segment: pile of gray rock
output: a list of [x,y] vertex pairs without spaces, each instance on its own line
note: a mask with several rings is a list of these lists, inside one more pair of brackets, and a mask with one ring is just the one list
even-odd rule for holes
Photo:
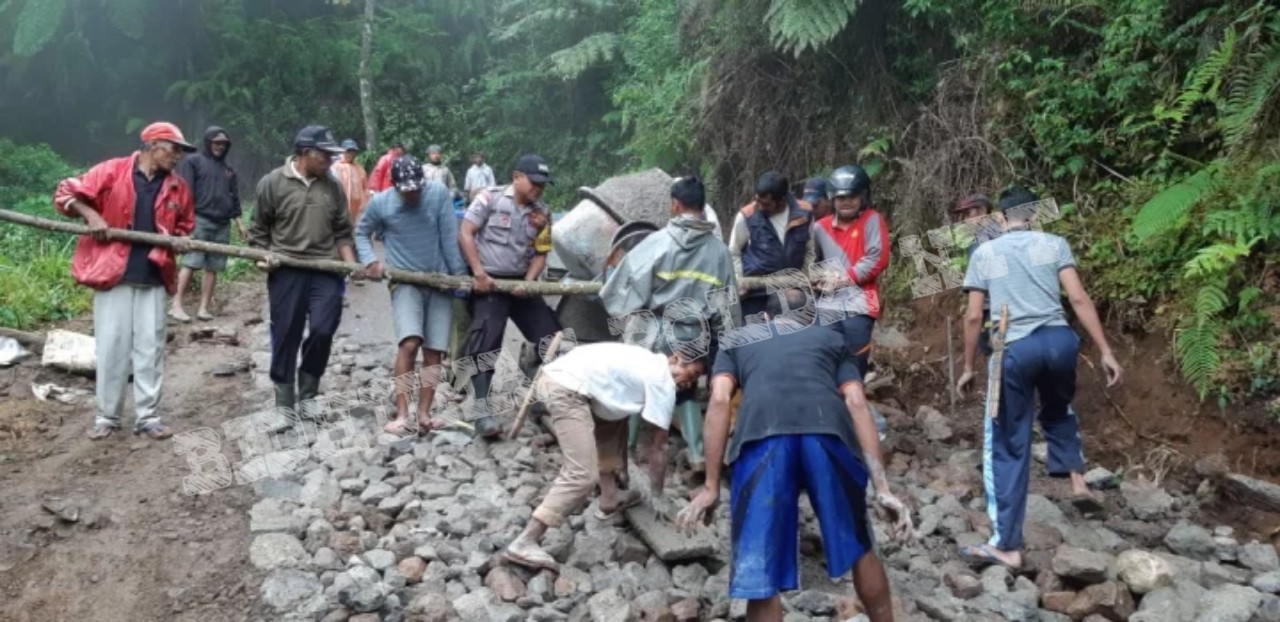
[[[519,620],[674,621],[743,619],[746,604],[728,600],[727,510],[722,503],[717,521],[696,543],[663,543],[650,513],[631,511],[627,521],[596,521],[590,508],[547,534],[544,547],[562,564],[559,572],[533,571],[506,563],[498,554],[522,529],[559,468],[559,452],[534,424],[520,441],[485,444],[453,431],[421,439],[379,439],[372,447],[341,451],[326,446],[290,471],[254,484],[261,498],[251,509],[251,561],[266,576],[259,591],[264,614],[272,620],[511,621]],[[1025,568],[1015,572],[996,566],[976,571],[955,559],[956,547],[987,542],[991,532],[981,491],[980,454],[930,408],[892,419],[887,449],[891,482],[913,507],[920,536],[904,546],[891,542],[877,521],[877,543],[891,580],[900,620],[1011,620],[1280,621],[1280,562],[1270,544],[1240,539],[1229,527],[1196,525],[1199,499],[1095,469],[1088,479],[1099,487],[1109,487],[1105,516],[1083,516],[1070,503],[1032,494],[1027,508]],[[848,578],[831,583],[822,576],[818,525],[805,507],[801,541],[806,567],[804,590],[784,596],[788,622],[816,619],[861,620]],[[339,349],[335,366],[342,387],[359,386],[386,369],[357,352]],[[1218,480],[1270,502],[1271,484],[1234,475]],[[684,499],[688,489],[674,480],[667,488],[673,499]]]

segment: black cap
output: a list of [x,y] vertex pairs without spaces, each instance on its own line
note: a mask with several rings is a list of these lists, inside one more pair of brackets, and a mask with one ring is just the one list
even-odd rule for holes
[[524,174],[533,182],[537,184],[548,183],[553,184],[550,167],[542,157],[534,154],[528,154],[519,157],[516,163],[515,170]]
[[392,182],[396,189],[403,192],[410,192],[422,189],[425,176],[421,163],[411,155],[404,155],[397,158],[392,164],[390,174]]
[[827,183],[826,179],[819,177],[815,177],[806,181],[803,194],[803,199],[810,203],[815,203],[826,197],[827,191]]
[[325,126],[311,125],[303,128],[298,134],[294,144],[295,148],[311,148],[334,153],[341,153],[345,150],[334,140],[331,130]]

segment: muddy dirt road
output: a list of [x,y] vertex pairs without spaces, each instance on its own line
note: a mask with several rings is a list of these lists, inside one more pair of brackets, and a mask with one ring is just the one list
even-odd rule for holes
[[[0,538],[0,618],[7,620],[192,620],[211,621],[251,619],[258,578],[248,560],[247,509],[254,491],[239,486],[196,498],[182,493],[182,477],[190,472],[171,441],[155,441],[127,434],[132,424],[131,404],[126,406],[125,431],[95,443],[84,436],[93,419],[92,381],[41,368],[33,356],[14,368],[0,370]],[[262,285],[249,283],[222,287],[223,310],[215,322],[186,325],[171,324],[162,410],[163,419],[175,433],[204,426],[216,428],[225,420],[248,412],[251,390],[248,346],[191,338],[193,327],[212,326],[232,331],[242,345],[260,316]],[[52,383],[88,392],[76,405],[36,399],[31,384]],[[68,327],[88,333],[92,323],[81,321]],[[213,370],[236,372],[226,377],[213,376]]]

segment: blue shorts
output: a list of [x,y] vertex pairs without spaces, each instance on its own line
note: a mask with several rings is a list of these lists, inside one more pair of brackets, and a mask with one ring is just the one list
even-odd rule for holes
[[775,436],[745,443],[732,466],[730,499],[732,556],[729,594],[732,599],[767,600],[782,590],[797,590],[799,557],[798,502],[800,490],[806,491],[820,524],[829,577],[837,578],[847,573],[862,556],[873,549],[873,539],[867,516],[865,493],[868,475],[862,463],[839,438],[833,435],[814,434]]

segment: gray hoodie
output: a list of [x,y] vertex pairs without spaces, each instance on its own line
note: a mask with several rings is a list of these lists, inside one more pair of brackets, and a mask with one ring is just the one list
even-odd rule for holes
[[[658,318],[662,318],[667,306],[681,299],[689,299],[693,304],[690,309],[695,310],[708,319],[713,335],[718,335],[722,329],[724,320],[707,302],[707,292],[728,288],[736,293],[736,282],[731,258],[727,246],[713,234],[716,224],[688,216],[680,216],[670,221],[664,230],[651,234],[625,255],[608,279],[599,295],[610,317],[619,317],[641,309],[648,309]],[[697,318],[680,324],[698,325]],[[687,315],[682,308],[680,315]]]

